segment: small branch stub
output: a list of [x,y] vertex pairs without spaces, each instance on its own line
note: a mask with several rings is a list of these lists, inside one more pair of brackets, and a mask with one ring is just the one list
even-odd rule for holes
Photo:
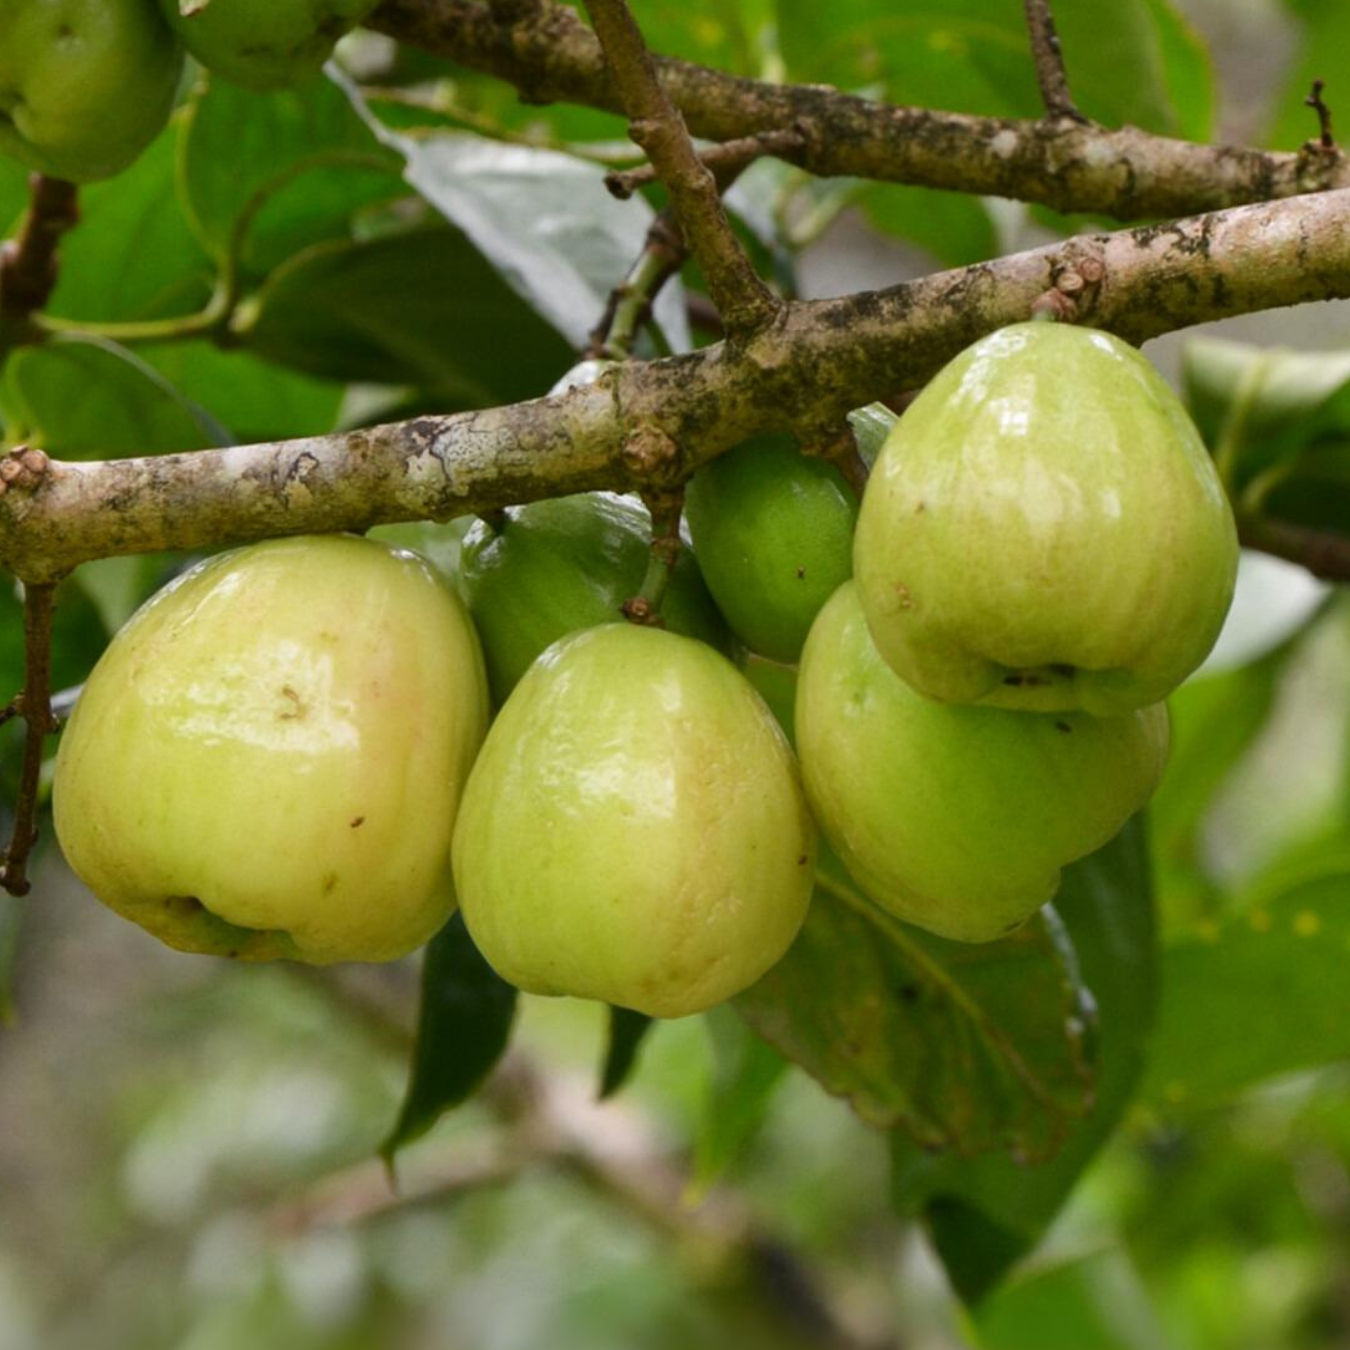
[[1036,75],[1047,118],[1067,118],[1080,123],[1089,121],[1078,110],[1071,96],[1061,48],[1054,22],[1049,0],[1023,0]]
[[0,463],[0,495],[10,492],[17,493],[32,492],[43,482],[51,462],[44,451],[25,445],[20,445],[12,450]]
[[1313,82],[1310,94],[1304,100],[1304,105],[1313,108],[1318,116],[1320,133],[1318,143],[1321,150],[1334,152],[1337,148],[1334,136],[1330,109],[1322,99],[1322,92],[1326,84],[1322,79],[1318,79]]

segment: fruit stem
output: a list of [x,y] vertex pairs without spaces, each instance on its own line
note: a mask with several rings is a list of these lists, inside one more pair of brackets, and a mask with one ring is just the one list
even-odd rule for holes
[[15,897],[26,895],[31,887],[26,874],[29,856],[38,836],[37,820],[40,777],[46,736],[57,728],[50,701],[51,669],[51,633],[55,602],[55,583],[24,584],[25,682],[23,691],[6,707],[4,720],[21,714],[27,727],[13,830],[9,846],[0,862],[0,887]]
[[638,593],[622,605],[622,612],[630,622],[643,626],[664,627],[660,612],[665,594],[681,548],[680,523],[683,506],[683,490],[670,492],[644,493],[642,497],[652,519],[652,538],[646,573]]

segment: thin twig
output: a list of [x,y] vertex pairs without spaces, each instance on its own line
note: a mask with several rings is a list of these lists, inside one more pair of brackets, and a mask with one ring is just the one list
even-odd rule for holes
[[1350,538],[1343,534],[1297,525],[1276,519],[1241,520],[1239,532],[1242,543],[1247,547],[1279,557],[1303,567],[1313,575],[1329,581],[1350,582]]
[[631,355],[633,341],[650,314],[657,295],[668,280],[679,271],[687,256],[687,250],[672,209],[666,208],[656,214],[648,231],[641,253],[624,279],[611,293],[600,321],[592,332],[586,356],[622,360]]
[[28,894],[27,864],[37,836],[39,782],[46,737],[57,727],[51,708],[51,635],[55,601],[55,583],[25,585],[24,593],[25,686],[16,701],[27,728],[11,842],[0,864],[0,886],[13,896]]
[[625,0],[587,0],[587,6],[630,122],[630,138],[643,149],[670,195],[681,229],[730,334],[740,337],[763,329],[777,313],[780,305],[755,271],[730,226],[713,173],[699,160],[686,126],[658,80],[656,66]]
[[1036,75],[1047,117],[1052,118],[1069,118],[1079,122],[1088,121],[1077,109],[1070,93],[1061,47],[1055,26],[1049,0],[1023,0]]
[[[794,163],[793,155],[804,148],[806,139],[798,128],[766,132],[706,147],[697,153],[700,161],[712,171],[723,191],[728,184],[725,175],[735,176],[760,157],[774,157]],[[657,180],[657,172],[650,163],[628,170],[612,172],[606,176],[605,185],[612,194],[620,199],[628,199],[639,189]]]
[[638,594],[623,603],[622,612],[631,623],[644,626],[664,627],[661,606],[681,549],[680,523],[683,506],[683,490],[645,492],[642,497],[651,518],[651,542],[648,566]]
[[5,346],[7,336],[24,336],[31,316],[44,308],[56,284],[58,273],[58,246],[61,236],[78,222],[78,189],[69,182],[34,173],[30,179],[30,204],[16,237],[0,245],[0,351]]
[[1325,84],[1324,80],[1318,79],[1313,82],[1310,94],[1304,100],[1304,104],[1314,109],[1318,115],[1320,130],[1319,146],[1324,150],[1335,151],[1337,147],[1334,137],[1330,110],[1321,97]]

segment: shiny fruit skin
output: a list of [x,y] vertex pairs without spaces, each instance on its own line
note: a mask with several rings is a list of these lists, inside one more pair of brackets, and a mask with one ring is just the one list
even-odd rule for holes
[[1044,711],[1074,708],[1107,716],[1156,703],[1200,664],[1216,638],[1233,595],[1238,549],[1233,517],[1210,458],[1178,399],[1138,351],[1104,332],[1034,321],[1005,328],[962,352],[937,375],[899,422],[874,467],[860,512],[854,550],[855,575],[872,635],[887,662],[918,691],[934,699]]
[[465,792],[454,844],[454,871],[464,917],[474,941],[500,975],[528,992],[587,997],[664,1018],[702,1011],[749,986],[784,954],[804,919],[813,884],[816,838],[790,751],[770,712],[726,658],[700,642],[660,630],[613,623],[569,636],[554,644],[528,671],[495,721]]
[[121,630],[94,669],[59,745],[54,792],[56,831],[70,865],[102,901],[176,948],[256,960],[286,957],[313,963],[393,959],[419,946],[438,929],[455,906],[447,856],[462,787],[487,726],[486,687],[476,638],[460,603],[422,558],[350,535],[274,540],[211,558],[156,594]]
[[[477,522],[466,536],[460,558],[460,585],[483,642],[491,693],[496,704],[502,704],[533,661],[557,639],[569,633],[620,619],[623,603],[637,594],[647,569],[651,531],[648,513],[639,503],[612,493],[587,493],[538,502],[509,510],[500,530]],[[666,627],[724,650],[728,644],[727,630],[706,588],[695,556],[683,549],[661,605]]]
[[50,177],[83,183],[110,177],[128,167],[167,124],[182,68],[182,48],[148,0],[0,0],[0,152]]
[[851,544],[858,505],[856,496],[834,465],[802,454],[791,437],[770,433],[738,446],[706,464],[693,476],[686,490],[685,516],[706,583],[732,630],[750,650],[782,662],[796,662],[815,615],[832,593],[852,572]]
[[189,52],[212,73],[251,90],[262,91],[291,87],[313,77],[332,52],[337,41],[371,12],[377,0],[210,0],[204,6],[200,0],[159,0],[163,13]]
[[797,740],[808,797],[825,837],[872,900],[898,917],[948,938],[974,942],[996,939],[1020,925],[1057,892],[1062,867],[1108,842],[1153,793],[1166,766],[1168,721],[1161,705],[1108,719],[1075,712],[1025,713],[984,706],[942,704],[920,697],[885,664],[870,638],[853,583],[848,583],[825,606],[802,653],[796,714]]

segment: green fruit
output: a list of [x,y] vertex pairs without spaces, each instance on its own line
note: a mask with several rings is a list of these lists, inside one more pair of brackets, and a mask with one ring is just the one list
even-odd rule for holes
[[70,865],[104,903],[178,949],[257,960],[285,957],[315,963],[398,958],[435,934],[454,907],[448,852],[461,789],[486,728],[486,689],[477,642],[461,604],[417,555],[347,535],[275,540],[207,560],[149,600],[121,630],[92,673],[59,746],[54,791],[56,831]]
[[727,659],[702,643],[661,630],[612,623],[561,639],[526,674],[495,721],[467,786],[454,842],[455,878],[467,927],[483,954],[502,977],[532,993],[590,997],[659,1017],[678,1017],[708,1008],[749,986],[784,954],[804,919],[814,879],[815,832],[803,799],[793,758],[771,714]]
[[972,705],[950,706],[922,698],[889,669],[870,639],[854,584],[842,586],[819,616],[803,652],[796,713],[797,737],[808,798],[826,838],[857,881],[877,904],[900,918],[946,937],[971,942],[995,939],[1020,925],[1057,892],[1061,867],[1105,844],[1155,791],[1165,766],[1168,744],[1167,714],[1160,705],[1104,720],[1074,711],[1040,715]]
[[803,455],[789,436],[769,435],[747,442],[707,464],[694,475],[687,488],[685,510],[691,537],[710,591],[734,632],[752,650],[780,661],[795,662],[818,609],[852,572],[851,544],[858,507],[856,497],[837,469],[824,461]]
[[0,151],[50,177],[81,183],[112,176],[129,166],[166,125],[181,73],[182,49],[148,0],[0,0]]
[[1199,665],[1217,637],[1232,597],[1239,548],[1232,514],[1205,448],[1176,396],[1136,350],[1104,332],[1037,322],[1014,325],[984,339],[951,361],[915,401],[889,438],[870,478],[858,522],[853,562],[871,634],[888,663],[918,691],[936,699],[1046,711],[1077,708],[1104,716],[1156,703]]
[[163,13],[188,50],[208,71],[247,88],[260,91],[291,87],[313,76],[330,56],[337,41],[372,11],[377,0],[159,0]]
[[[569,633],[620,619],[622,604],[639,592],[650,554],[650,519],[642,505],[611,493],[592,493],[539,502],[509,510],[504,525],[497,531],[480,522],[466,535],[460,559],[460,584],[482,639],[493,700],[500,705],[535,659],[557,639]],[[696,558],[685,548],[680,555],[660,609],[667,628],[724,649],[727,644],[726,629],[704,585]]]

